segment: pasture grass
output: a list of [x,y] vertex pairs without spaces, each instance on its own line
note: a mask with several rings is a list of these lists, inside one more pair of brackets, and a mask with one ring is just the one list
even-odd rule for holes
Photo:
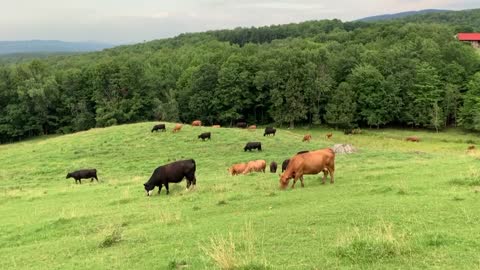
[[[480,142],[480,136],[454,129],[439,133],[410,130],[366,130],[361,135],[344,135],[340,132],[325,128],[280,129],[275,137],[263,137],[263,130],[252,131],[236,129],[185,126],[178,135],[171,132],[173,124],[167,124],[167,133],[150,133],[153,123],[141,123],[87,131],[69,135],[47,137],[0,146],[0,269],[474,269],[480,267],[480,152],[466,150],[468,145]],[[359,150],[356,154],[336,156],[336,184],[321,185],[321,175],[305,177],[305,186],[283,191],[278,189],[278,174],[262,173],[231,177],[226,170],[233,163],[262,159],[279,163],[301,150],[312,150],[331,146],[336,143],[351,143]],[[194,158],[197,164],[197,188],[187,192],[185,182],[170,185],[170,193],[146,197],[142,186],[157,166],[176,160]],[[100,182],[82,181],[81,185],[65,177],[67,172],[82,168],[97,168]],[[261,141],[264,152],[242,152],[247,141]],[[196,136],[205,131],[212,131],[212,140],[203,142]],[[411,135],[421,137],[421,143],[405,142],[404,138]],[[305,133],[312,133],[312,143],[301,143]],[[324,138],[326,132],[334,132],[331,141]]]

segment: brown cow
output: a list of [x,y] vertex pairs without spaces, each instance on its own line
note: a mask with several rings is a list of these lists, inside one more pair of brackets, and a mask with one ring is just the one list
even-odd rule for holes
[[250,125],[248,128],[248,130],[254,130],[258,127],[255,125]]
[[220,128],[222,126],[218,125],[213,125],[212,128]]
[[467,149],[467,151],[475,150],[476,149],[475,145],[469,145]]
[[203,123],[199,120],[194,120],[196,121],[193,121],[191,125],[194,126],[201,126],[202,124]]
[[419,138],[415,136],[411,136],[409,138],[408,136],[405,140],[407,141],[414,142],[420,142],[420,138]]
[[329,148],[323,149],[309,152],[298,155],[293,156],[290,160],[286,169],[284,173],[280,175],[280,187],[284,189],[288,186],[289,180],[293,178],[294,180],[291,188],[294,188],[296,181],[300,179],[302,188],[304,186],[303,175],[308,174],[317,174],[323,171],[324,175],[322,180],[322,184],[325,184],[326,176],[330,173],[330,183],[334,184],[334,172],[335,154],[333,150]]
[[254,161],[249,161],[247,164],[247,166],[243,172],[243,174],[247,174],[251,172],[264,172],[265,174],[266,162],[265,160],[256,160]]
[[325,139],[331,139],[333,135],[332,133],[327,133],[325,137],[327,138]]
[[243,172],[247,167],[247,163],[238,163],[233,165],[229,168],[227,168],[227,169],[232,176],[237,175],[243,173]]
[[182,128],[183,125],[181,124],[176,124],[173,130],[173,133],[179,132]]
[[304,141],[310,142],[310,141],[312,138],[311,134],[307,134],[305,135],[304,136],[302,142],[306,142]]

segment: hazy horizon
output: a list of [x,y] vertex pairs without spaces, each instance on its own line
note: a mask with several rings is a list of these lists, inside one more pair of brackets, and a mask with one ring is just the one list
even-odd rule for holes
[[471,9],[480,7],[478,0],[464,0],[460,1],[446,0],[367,0],[363,1],[343,0],[332,2],[324,0],[277,0],[246,0],[241,2],[230,0],[185,0],[176,2],[148,0],[105,0],[100,3],[94,0],[75,1],[49,0],[40,1],[28,0],[17,0],[3,3],[0,12],[0,41],[56,40],[72,42],[98,42],[119,45],[171,37],[183,33],[232,28],[303,22],[308,20],[337,19],[348,21],[370,16],[428,9],[445,9],[454,10]]

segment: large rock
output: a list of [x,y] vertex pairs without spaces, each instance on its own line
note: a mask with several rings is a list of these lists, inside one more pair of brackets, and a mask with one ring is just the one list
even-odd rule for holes
[[357,152],[357,149],[350,144],[335,144],[332,148],[335,153],[338,154],[349,154]]

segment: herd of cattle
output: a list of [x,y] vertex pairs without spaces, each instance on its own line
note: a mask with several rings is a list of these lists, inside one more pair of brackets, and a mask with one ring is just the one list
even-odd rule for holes
[[[285,189],[288,185],[290,180],[293,179],[292,189],[299,179],[303,188],[304,186],[303,175],[315,175],[323,172],[323,176],[322,183],[324,184],[328,175],[330,175],[330,183],[334,184],[335,158],[335,152],[329,148],[312,151],[301,151],[297,153],[292,157],[283,161],[281,166],[282,172],[279,180],[280,188]],[[169,183],[180,183],[185,177],[187,180],[187,189],[195,187],[196,183],[196,164],[194,159],[187,159],[173,162],[156,168],[148,181],[144,184],[144,188],[148,196],[150,196],[155,187],[159,187],[158,193],[160,194],[162,187],[165,186],[167,194],[169,194]],[[231,176],[255,172],[265,172],[267,164],[265,160],[254,160],[248,162],[235,164],[226,169]],[[76,183],[81,183],[81,179],[89,179],[98,181],[96,169],[85,169],[69,173],[66,178],[74,178]],[[244,151],[262,150],[261,142],[249,142],[244,146]],[[153,127],[151,132],[157,131],[166,132],[166,124],[158,124]],[[263,136],[276,135],[276,129],[272,127],[267,127]],[[211,139],[211,132],[206,132],[198,135],[198,138],[204,140]],[[274,161],[269,164],[269,172],[276,173],[278,164]],[[173,129],[173,133],[178,132],[182,129],[182,124],[176,124]],[[247,124],[244,121],[236,124],[237,128],[247,128]],[[303,138],[302,142],[310,142],[312,135],[306,134]],[[405,139],[408,141],[419,142],[420,138],[412,136]],[[192,122],[192,126],[202,126],[201,121],[197,120]],[[329,133],[324,136],[328,139],[332,138],[332,133]],[[247,129],[257,129],[254,124]],[[219,128],[219,125],[214,125],[213,128]]]

